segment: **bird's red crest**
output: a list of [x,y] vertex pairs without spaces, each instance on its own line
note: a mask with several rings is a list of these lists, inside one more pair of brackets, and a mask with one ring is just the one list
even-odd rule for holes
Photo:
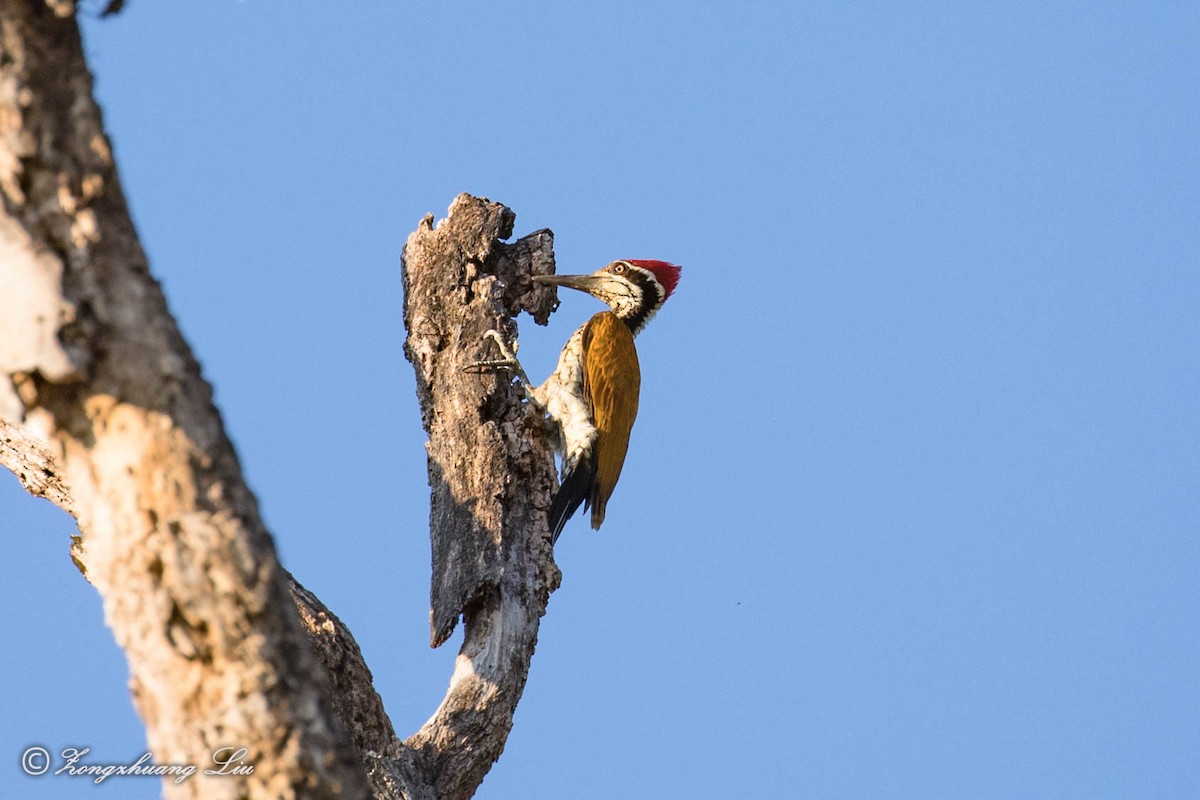
[[630,264],[651,271],[664,290],[664,302],[674,291],[678,282],[681,271],[679,266],[661,260],[648,260],[624,259]]

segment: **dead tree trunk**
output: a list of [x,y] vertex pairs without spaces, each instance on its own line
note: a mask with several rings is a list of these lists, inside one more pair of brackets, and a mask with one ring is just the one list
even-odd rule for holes
[[504,245],[514,218],[503,206],[463,196],[438,228],[423,222],[405,249],[407,351],[417,370],[422,415],[428,430],[434,564],[431,620],[436,644],[446,639],[461,612],[466,632],[449,692],[430,722],[406,741],[398,740],[347,627],[282,568],[196,360],[180,334],[137,240],[94,99],[71,3],[64,0],[0,0],[0,398],[0,460],[30,489],[76,516],[81,536],[72,553],[103,599],[106,619],[128,659],[134,702],[145,723],[154,762],[210,765],[213,751],[232,742],[247,748],[252,775],[203,777],[163,784],[170,797],[292,797],[469,798],[502,749],[527,675],[540,617],[559,578],[545,538],[545,514],[554,480],[553,461],[535,419],[528,419],[507,380],[461,373],[461,365],[484,356],[483,331],[492,326],[513,334],[511,318],[523,306],[544,322],[553,298],[529,285],[530,272],[553,270],[549,232]]
[[433,718],[406,744],[443,760],[436,786],[440,797],[468,797],[502,750],[527,675],[541,617],[560,577],[552,559],[546,517],[555,480],[553,456],[539,418],[524,412],[507,376],[480,376],[462,372],[464,366],[487,357],[484,333],[493,328],[514,340],[513,317],[523,308],[544,324],[553,306],[553,292],[532,286],[529,275],[553,272],[552,235],[543,230],[506,247],[497,240],[511,236],[514,214],[502,205],[462,195],[452,204],[449,217],[435,228],[428,216],[405,247],[405,323],[409,334],[405,350],[415,369],[423,422],[431,440],[427,444],[430,483],[433,574],[431,597],[431,642],[436,647],[448,638],[462,613],[466,629],[450,690]]

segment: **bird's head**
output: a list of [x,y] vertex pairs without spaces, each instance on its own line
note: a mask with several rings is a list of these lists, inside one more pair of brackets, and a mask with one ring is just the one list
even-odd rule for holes
[[614,313],[625,322],[635,334],[645,326],[675,289],[681,271],[680,267],[663,261],[626,259],[614,261],[591,275],[558,275],[534,276],[533,281],[569,287],[587,292],[609,305]]

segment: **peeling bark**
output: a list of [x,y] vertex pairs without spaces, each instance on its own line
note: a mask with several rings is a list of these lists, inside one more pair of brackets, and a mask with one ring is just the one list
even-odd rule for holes
[[410,238],[404,256],[406,351],[416,370],[422,417],[428,434],[433,564],[431,623],[433,644],[444,643],[462,615],[465,637],[447,695],[429,721],[407,741],[398,740],[354,638],[343,623],[281,567],[199,366],[177,328],[136,236],[94,100],[71,2],[0,0],[0,460],[31,493],[48,499],[76,517],[80,532],[70,552],[103,599],[106,619],[129,662],[133,699],[144,722],[155,762],[205,765],[218,747],[246,747],[253,775],[166,781],[169,798],[365,797],[425,799],[470,797],[502,750],[526,680],[541,615],[561,576],[553,563],[545,519],[556,477],[544,428],[503,376],[466,374],[461,367],[488,356],[483,332],[494,327],[515,341],[514,315],[525,309],[543,324],[554,305],[552,289],[532,286],[530,275],[553,272],[552,234],[544,230],[507,245],[515,216],[500,204],[461,195],[436,229],[428,217]]
[[451,206],[448,217],[434,228],[430,215],[408,240],[404,256],[406,353],[415,368],[423,422],[430,438],[427,447],[430,485],[433,574],[431,594],[431,642],[436,647],[449,637],[461,613],[466,629],[449,692],[432,719],[405,743],[433,759],[438,797],[469,797],[503,748],[527,676],[541,615],[561,576],[553,562],[546,517],[556,479],[553,457],[540,416],[527,413],[508,376],[465,374],[463,367],[490,356],[483,333],[492,328],[515,340],[514,315],[524,309],[543,325],[554,306],[553,290],[531,284],[531,275],[553,272],[552,234],[542,230],[507,246],[498,241],[512,234],[513,213],[499,204],[461,194]]
[[27,492],[37,497],[43,497],[74,516],[74,506],[70,494],[59,473],[58,467],[48,449],[39,441],[31,437],[19,427],[0,417],[0,465],[10,470],[18,479]]
[[424,427],[430,435],[428,450],[432,505],[433,584],[431,594],[431,644],[438,647],[450,636],[461,613],[499,583],[506,561],[504,533],[527,530],[532,524],[531,498],[553,487],[552,461],[545,447],[527,454],[551,469],[532,470],[533,464],[521,463],[526,449],[546,440],[535,420],[524,414],[505,374],[482,377],[462,371],[469,364],[487,358],[485,332],[495,328],[512,342],[516,330],[511,317],[527,309],[539,324],[545,324],[554,305],[554,288],[532,284],[531,275],[553,273],[552,233],[541,230],[508,247],[498,241],[510,237],[515,215],[502,205],[462,195],[452,203],[448,217],[434,229],[431,214],[410,238],[405,249],[405,322],[409,335],[404,349],[415,370]]

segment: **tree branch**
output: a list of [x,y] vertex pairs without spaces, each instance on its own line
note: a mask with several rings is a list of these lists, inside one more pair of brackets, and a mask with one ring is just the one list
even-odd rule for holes
[[427,217],[405,249],[407,354],[414,365],[429,454],[433,564],[431,624],[433,644],[445,642],[462,614],[466,631],[448,693],[430,720],[406,742],[398,741],[357,644],[343,623],[281,567],[199,366],[173,320],[137,240],[96,106],[70,2],[0,0],[0,464],[12,470],[31,493],[48,498],[77,518],[81,534],[71,552],[102,596],[108,623],[129,661],[132,691],[157,763],[204,763],[219,746],[247,747],[254,773],[240,779],[200,777],[163,786],[169,797],[360,797],[425,799],[470,797],[502,750],[526,680],[541,616],[558,580],[545,524],[556,472],[541,418],[527,413],[507,379],[466,374],[461,367],[486,356],[483,332],[493,327],[515,340],[514,315],[525,309],[543,324],[553,307],[553,289],[533,286],[529,276],[553,272],[552,234],[541,231],[506,246],[515,216],[498,204],[461,195],[438,227]]
[[429,762],[439,798],[469,798],[503,748],[527,677],[539,625],[550,594],[559,584],[560,574],[553,562],[545,518],[556,481],[553,459],[541,418],[527,413],[507,376],[465,374],[462,367],[486,357],[484,332],[493,328],[515,339],[512,317],[524,308],[543,325],[554,305],[553,290],[532,284],[531,275],[553,272],[552,234],[544,230],[505,246],[498,241],[511,235],[515,215],[502,205],[461,194],[450,207],[449,216],[434,228],[430,215],[408,240],[404,256],[406,353],[414,366],[423,422],[428,433],[433,577],[431,592],[431,641],[435,647],[447,639],[462,613],[466,631],[448,694],[434,716],[406,744],[420,751]]
[[0,219],[0,287],[5,306],[0,315],[0,396],[53,451],[80,525],[88,578],[101,594],[107,620],[129,661],[132,691],[157,763],[211,764],[212,752],[226,746],[246,747],[254,773],[241,779],[201,776],[163,786],[171,797],[366,797],[368,784],[348,735],[331,709],[324,674],[289,599],[288,584],[196,361],[177,329],[136,238],[95,102],[75,20],[67,6],[29,0],[1,0],[0,13],[0,191],[5,209]]
[[0,417],[0,465],[10,470],[30,494],[46,499],[76,517],[70,493],[63,481],[52,456],[43,444],[32,437],[21,428]]

